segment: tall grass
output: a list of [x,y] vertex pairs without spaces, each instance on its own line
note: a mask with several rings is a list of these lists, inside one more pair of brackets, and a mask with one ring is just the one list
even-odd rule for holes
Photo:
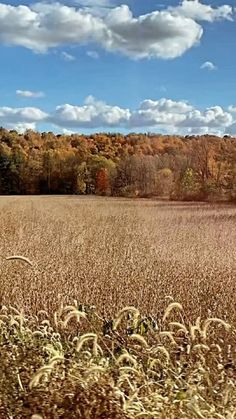
[[194,324],[183,323],[183,307],[178,303],[171,303],[166,309],[162,320],[144,316],[134,307],[123,308],[113,319],[103,318],[91,306],[81,306],[75,301],[73,305],[59,308],[54,314],[54,319],[50,321],[48,313],[40,311],[36,316],[27,316],[13,307],[3,307],[0,313],[1,330],[0,335],[1,356],[0,373],[0,414],[2,418],[37,418],[73,418],[90,419],[147,418],[235,418],[236,408],[236,369],[234,349],[229,342],[236,337],[235,332],[229,324],[217,318],[205,319],[198,318]]
[[[157,316],[162,315],[168,295],[185,306],[185,316],[190,320],[200,317],[219,317],[236,324],[235,294],[236,288],[235,276],[236,272],[236,209],[232,207],[184,204],[173,204],[142,200],[96,199],[58,197],[52,198],[16,198],[0,198],[0,252],[1,258],[0,295],[2,304],[16,304],[20,308],[34,314],[43,309],[53,313],[60,303],[69,304],[74,298],[86,304],[93,304],[101,313],[113,316],[117,310],[130,305],[136,306],[144,313]],[[27,258],[33,263],[33,267],[17,260],[8,261],[4,258],[14,255],[21,255]]]
[[0,199],[0,305],[0,346],[2,360],[0,370],[0,418],[26,418],[36,415],[46,418],[199,418],[234,418],[236,409],[236,335],[235,274],[236,268],[235,229],[236,209],[229,206],[182,204],[137,200],[60,197],[16,197]]

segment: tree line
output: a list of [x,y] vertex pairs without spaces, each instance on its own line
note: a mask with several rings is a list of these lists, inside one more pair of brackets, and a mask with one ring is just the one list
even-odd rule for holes
[[210,135],[198,136],[172,136],[148,133],[123,135],[119,133],[101,133],[90,135],[73,134],[69,135],[56,135],[51,132],[40,133],[29,130],[22,134],[0,128],[0,194],[93,194],[111,196],[140,197],[151,197],[155,196],[178,200],[221,200],[236,201],[236,139],[226,136],[222,138]]

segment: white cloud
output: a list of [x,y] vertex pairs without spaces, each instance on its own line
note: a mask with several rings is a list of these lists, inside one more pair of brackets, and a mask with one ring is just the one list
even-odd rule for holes
[[45,96],[46,95],[42,92],[37,92],[26,90],[16,90],[16,95],[28,98],[41,98]]
[[215,106],[200,110],[185,101],[176,101],[164,98],[155,101],[150,99],[144,100],[137,109],[129,109],[114,105],[110,105],[102,101],[97,100],[92,96],[88,96],[83,103],[78,105],[66,104],[59,105],[48,114],[41,109],[28,107],[24,108],[18,108],[0,107],[0,126],[4,126],[8,128],[15,128],[23,130],[24,127],[33,129],[39,125],[45,123],[58,128],[59,126],[64,133],[76,131],[78,129],[105,130],[109,130],[113,128],[118,130],[125,129],[130,131],[144,129],[154,129],[163,132],[178,134],[225,133],[232,134],[236,134],[236,118],[234,107],[230,107],[231,111],[223,109],[221,106]]
[[138,110],[133,112],[131,117],[130,120],[130,128],[146,127],[169,126],[175,126],[179,124],[180,122],[185,120],[185,116],[177,113],[176,114],[172,113],[168,113],[150,110]]
[[[45,53],[48,49],[68,45],[97,44],[107,50],[113,52],[119,52],[134,59],[151,58],[173,59],[182,55],[188,50],[199,43],[203,34],[203,30],[197,20],[207,20],[211,22],[218,19],[229,19],[231,15],[231,6],[222,6],[214,9],[210,6],[203,5],[195,0],[184,1],[180,6],[155,11],[135,18],[127,5],[123,5],[119,7],[107,8],[111,3],[107,1],[81,0],[82,6],[77,8],[59,3],[47,3],[41,2],[28,6],[22,5],[16,6],[0,3],[0,43],[7,45],[23,46],[37,52]],[[94,13],[95,9],[104,6],[104,13],[100,14]]]
[[62,133],[66,135],[70,135],[75,134],[75,132],[71,130],[69,130],[65,128],[63,128],[62,131]]
[[175,126],[185,120],[186,116],[186,113],[191,111],[194,108],[186,102],[182,101],[177,102],[172,100],[163,98],[158,101],[148,100],[143,101],[140,105],[139,109],[133,112],[130,119],[130,127],[145,127],[161,125],[171,125]]
[[183,127],[197,128],[201,128],[205,127],[212,128],[227,127],[231,125],[233,120],[232,116],[229,112],[225,111],[219,106],[215,106],[205,109],[207,110],[201,111],[195,109],[186,114],[186,117],[184,121],[182,121],[180,125]]
[[36,123],[43,121],[47,118],[47,114],[39,109],[31,107],[20,108],[0,107],[0,126],[5,126],[13,128],[14,127],[35,127]]
[[177,7],[170,7],[169,10],[171,10],[175,13],[195,20],[196,21],[204,21],[213,22],[217,20],[233,20],[233,7],[229,5],[225,5],[217,7],[213,7],[210,5],[203,4],[198,1],[200,0],[183,0],[181,4]]
[[69,129],[82,128],[96,129],[103,128],[107,129],[112,128],[132,130],[138,128],[158,128],[166,131],[176,133],[200,132],[224,133],[226,129],[232,125],[234,120],[231,114],[219,106],[212,107],[201,111],[195,108],[185,101],[175,101],[163,98],[157,101],[150,100],[146,100],[141,103],[138,109],[134,110],[121,108],[117,106],[112,106],[100,101],[97,101],[93,96],[89,96],[85,101],[84,105],[78,106],[69,105],[69,104],[58,106],[53,114],[50,115],[48,120],[55,125]]
[[189,49],[198,44],[202,36],[203,32],[201,26],[191,19],[180,16],[175,16],[171,13],[167,11],[156,11],[137,18],[133,17],[132,13],[126,4],[110,11],[106,17],[105,21],[107,26],[110,30],[112,35],[106,43],[106,48],[110,50],[115,50],[136,59],[147,58],[158,58],[172,59],[182,55]]
[[229,105],[231,106],[228,107],[228,111],[231,113],[236,113],[236,106]]
[[87,51],[86,55],[87,53],[87,57],[88,56],[93,59],[98,59],[99,58],[99,54],[95,51]]
[[20,133],[24,133],[27,130],[36,130],[36,124],[34,123],[20,123],[16,124],[6,124],[6,128],[11,130],[12,129],[13,129]]
[[142,110],[156,110],[160,112],[173,113],[180,113],[180,114],[188,112],[192,110],[193,109],[192,105],[189,104],[185,101],[179,101],[177,102],[170,99],[163,98],[157,101],[149,100],[145,100],[141,103],[140,108]]
[[186,129],[185,134],[190,135],[207,135],[205,134],[212,135],[219,136],[219,137],[224,135],[225,134],[224,130],[215,128],[203,127],[199,128],[193,127],[195,128],[187,128],[187,131]]
[[78,127],[91,128],[112,127],[121,126],[125,126],[129,120],[130,116],[130,111],[127,109],[123,109],[117,106],[112,106],[108,105],[101,101],[96,101],[93,96],[89,96],[85,101],[84,105],[80,106],[75,106],[68,104],[62,105],[57,107],[55,111],[50,117],[50,121],[56,125],[68,128]]
[[100,18],[95,17],[90,14],[83,11],[82,9],[78,10],[76,8],[57,3],[37,3],[30,6],[13,6],[0,4],[0,42],[9,45],[20,45],[38,52],[45,52],[50,48],[68,44],[79,44],[100,38],[104,29],[104,24]]
[[217,66],[213,63],[209,61],[207,61],[203,63],[200,68],[202,69],[206,69],[211,71],[216,70],[217,70]]
[[236,134],[236,106],[234,106],[230,105],[228,108],[228,113],[229,111],[232,117],[233,121],[231,125],[227,127],[226,131],[226,135],[227,134],[235,136]]
[[61,53],[61,55],[62,59],[69,62],[72,61],[74,61],[76,59],[75,56],[72,55],[64,51]]

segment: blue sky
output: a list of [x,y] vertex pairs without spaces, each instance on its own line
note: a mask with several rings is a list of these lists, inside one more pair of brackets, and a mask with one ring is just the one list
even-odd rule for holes
[[59,132],[130,131],[150,131],[181,134],[196,133],[236,134],[236,58],[235,54],[236,34],[236,14],[233,0],[198,1],[194,0],[175,1],[137,0],[87,0],[52,2],[0,1],[0,52],[1,56],[0,83],[0,125],[22,131],[29,128]]

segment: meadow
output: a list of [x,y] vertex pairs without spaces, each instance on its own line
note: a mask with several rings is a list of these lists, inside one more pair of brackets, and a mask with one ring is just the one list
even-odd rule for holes
[[[236,229],[236,208],[230,205],[183,203],[138,199],[61,196],[43,197],[0,197],[0,346],[2,359],[0,369],[0,418],[150,418],[235,418],[236,406]],[[27,259],[7,259],[12,256],[21,256]]]

